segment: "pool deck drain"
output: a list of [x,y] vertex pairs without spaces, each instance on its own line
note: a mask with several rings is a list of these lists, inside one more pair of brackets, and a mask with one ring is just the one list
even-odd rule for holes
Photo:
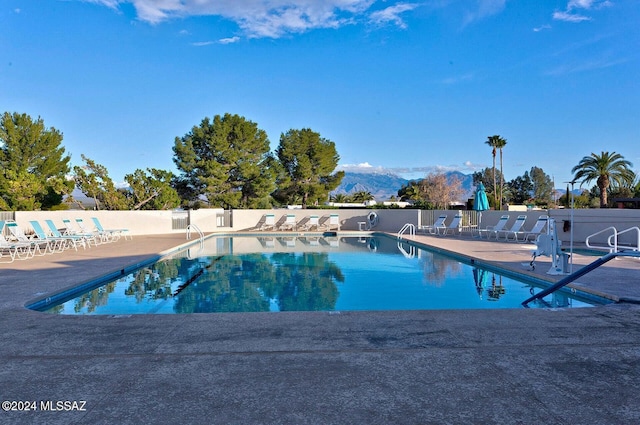
[[[145,236],[93,248],[0,265],[0,322],[3,328],[0,349],[0,401],[35,402],[39,411],[0,411],[0,424],[167,423],[374,423],[493,423],[498,424],[639,423],[640,411],[640,306],[626,303],[592,308],[568,309],[465,310],[386,312],[201,314],[144,316],[59,316],[26,310],[25,303],[118,269],[129,267],[185,242],[184,234]],[[512,271],[522,271],[530,258],[530,247],[521,244],[489,242],[460,237],[419,236],[415,240]],[[639,260],[617,259],[579,280],[578,284],[589,290],[616,298],[640,299]],[[41,411],[55,401],[87,401],[80,410]],[[550,264],[543,256],[534,272],[539,278],[560,279],[544,275]],[[594,260],[590,257],[574,256],[575,268]]]

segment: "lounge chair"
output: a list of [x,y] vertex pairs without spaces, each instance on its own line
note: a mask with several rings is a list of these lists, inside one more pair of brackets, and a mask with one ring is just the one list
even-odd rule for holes
[[104,229],[102,225],[97,217],[91,217],[97,231],[101,233],[105,233],[110,234],[117,240],[123,235],[126,241],[127,238],[133,239],[127,228]]
[[60,238],[66,238],[73,247],[77,250],[77,245],[80,244],[86,249],[87,246],[90,246],[89,241],[85,237],[80,235],[62,234],[57,228],[52,220],[48,219],[45,222],[49,228],[49,232],[53,237]]
[[338,214],[330,214],[329,219],[325,221],[326,227],[327,230],[330,231],[334,229],[338,231],[340,231],[340,227],[341,227],[340,223],[340,219]]
[[65,230],[63,235],[69,235],[78,236],[84,238],[86,242],[90,244],[92,241],[94,245],[97,245],[103,241],[101,239],[97,233],[91,232],[85,232],[78,228],[68,219],[63,219],[62,221],[65,226]]
[[[530,231],[522,231],[516,232],[515,236],[516,240],[521,242],[534,241],[537,237],[544,230],[547,225],[549,218],[547,215],[541,215],[536,222]],[[522,237],[522,239],[519,238]]]
[[68,242],[68,238],[60,237],[60,238],[49,236],[44,230],[38,221],[32,220],[31,219],[30,224],[35,233],[37,240],[42,241],[47,241],[53,252],[61,252],[65,250]]
[[284,223],[280,224],[279,230],[290,230],[295,231],[297,226],[296,216],[293,214],[287,214]]
[[502,215],[498,222],[495,226],[488,226],[483,229],[478,229],[478,235],[481,239],[484,233],[489,240],[493,235],[497,239],[498,232],[503,230],[510,217],[509,215]]
[[460,234],[461,228],[462,214],[456,214],[451,222],[448,226],[439,229],[439,234],[443,236],[447,235],[450,231],[452,235],[455,234]]
[[42,256],[46,254],[50,254],[54,252],[52,247],[48,241],[44,241],[34,240],[28,237],[18,225],[15,221],[6,221],[5,226],[10,230],[11,234],[18,242],[24,244],[22,245],[30,244],[31,254],[32,256],[36,255]]
[[79,234],[91,234],[95,235],[95,237],[100,239],[100,242],[105,243],[113,242],[117,239],[114,234],[107,232],[101,232],[98,230],[90,230],[84,223],[83,219],[79,218],[76,218],[76,224],[80,230]]
[[264,217],[264,223],[258,228],[262,231],[267,230],[274,230],[275,228],[275,215],[273,214],[266,214]]
[[301,227],[305,230],[313,230],[315,227],[315,230],[319,230],[320,227],[319,222],[319,216],[317,215],[311,215],[306,223],[302,226]]
[[13,262],[16,258],[23,260],[32,257],[31,243],[26,243],[9,241],[5,238],[3,233],[5,225],[5,221],[0,219],[0,258],[6,257],[10,258],[10,261],[6,261],[2,260],[0,262],[7,263]]
[[420,226],[420,230],[424,232],[424,233],[435,234],[439,234],[440,230],[442,229],[446,229],[446,222],[447,216],[448,215],[444,214],[438,217],[432,225],[426,225]]
[[516,220],[513,224],[510,229],[506,230],[499,231],[496,237],[497,241],[502,233],[505,237],[505,241],[509,241],[512,234],[513,236],[513,241],[516,241],[516,234],[520,231],[526,220],[527,216],[525,215],[519,215]]

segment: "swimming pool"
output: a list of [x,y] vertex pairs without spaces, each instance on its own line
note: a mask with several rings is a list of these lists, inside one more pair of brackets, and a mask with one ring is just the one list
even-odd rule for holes
[[[57,314],[88,315],[102,314],[113,315],[242,312],[403,310],[521,308],[521,302],[535,292],[534,284],[516,280],[492,271],[485,270],[413,244],[403,243],[383,235],[353,237],[337,236],[309,236],[305,237],[267,235],[263,236],[216,236],[177,252],[158,261],[79,293],[68,294],[59,300],[54,296],[34,306],[36,310]],[[591,306],[589,302],[575,298],[569,292],[557,292],[544,299],[545,303],[531,306],[572,307]]]

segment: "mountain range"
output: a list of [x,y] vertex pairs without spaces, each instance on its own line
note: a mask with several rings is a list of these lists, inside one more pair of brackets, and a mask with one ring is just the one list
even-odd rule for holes
[[[362,191],[371,193],[377,201],[382,201],[389,200],[392,196],[397,198],[398,194],[398,190],[407,185],[411,181],[391,173],[366,173],[346,172],[341,184],[335,190],[331,192],[332,195],[339,194],[351,195],[351,194]],[[474,188],[472,175],[464,174],[460,172],[454,171],[445,173],[448,178],[456,177],[462,182],[462,187],[465,191],[465,197],[460,201],[463,201],[473,196],[473,192]]]

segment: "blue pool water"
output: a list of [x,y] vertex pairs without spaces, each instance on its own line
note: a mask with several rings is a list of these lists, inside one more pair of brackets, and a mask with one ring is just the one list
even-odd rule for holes
[[[401,310],[521,308],[521,302],[538,290],[533,285],[465,264],[455,259],[384,236],[363,237],[275,237],[218,236],[206,240],[204,246],[196,245],[80,294],[72,294],[73,298],[37,307],[42,311],[59,314],[159,314],[237,312]],[[592,305],[574,298],[564,291],[545,298],[545,303],[529,307],[579,307]]]

